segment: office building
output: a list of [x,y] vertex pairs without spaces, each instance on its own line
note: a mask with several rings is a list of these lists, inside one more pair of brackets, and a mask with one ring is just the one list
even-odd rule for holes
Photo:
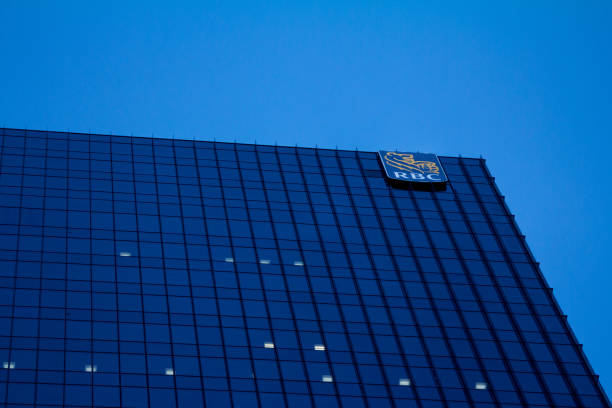
[[[482,159],[447,157],[421,159],[416,155],[67,133],[0,128],[0,407],[147,407],[430,408],[609,407],[609,402],[539,269]],[[386,160],[401,171],[384,171],[381,162]]]

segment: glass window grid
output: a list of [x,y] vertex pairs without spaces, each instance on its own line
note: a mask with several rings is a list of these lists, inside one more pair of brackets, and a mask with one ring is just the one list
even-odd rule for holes
[[[472,202],[478,202],[480,207],[484,210],[486,208],[484,203],[489,202],[495,203],[495,197],[490,197],[487,199],[483,199],[484,196],[480,195],[480,190],[470,193],[469,190],[461,191],[461,193],[456,193],[454,196],[448,197],[456,199],[458,203],[462,204]],[[501,215],[500,221],[504,222],[508,225],[512,225],[509,217],[505,216],[505,214],[494,214],[488,215],[485,211],[480,211],[481,217],[478,221],[481,222],[484,220],[484,222],[488,222],[492,225],[497,225],[493,216],[494,215]],[[499,247],[499,251],[494,251],[493,253],[489,254],[482,253],[480,258],[476,256],[476,259],[488,259],[495,253],[499,252],[501,255],[501,259],[497,259],[497,261],[502,261],[506,260],[507,262],[512,259],[514,254],[507,252],[505,248],[501,244]],[[472,161],[476,163],[471,163],[467,165],[463,162],[466,160],[461,160],[462,164],[466,169],[466,179],[469,178],[470,173],[474,171],[469,166],[476,164],[476,167],[481,166],[480,161]],[[526,294],[529,292],[522,286],[518,286],[519,290],[525,295],[524,298],[528,300],[528,304],[529,304],[533,311],[535,308],[532,304],[533,300],[531,296]],[[542,303],[550,309],[551,299],[546,299],[550,297],[550,294],[547,295],[545,290],[541,291],[543,293],[544,299],[536,300]],[[442,253],[441,249],[437,248],[432,248],[427,251],[427,247],[422,248],[424,253],[430,256],[434,253]],[[388,204],[383,204],[383,207],[379,207],[375,200],[373,200],[375,208],[378,212],[383,211],[387,208]],[[543,282],[540,275],[536,268],[536,275],[534,280],[533,277],[533,271],[531,273],[532,280],[538,282]],[[532,262],[531,258],[525,256],[519,261],[519,265],[528,262]],[[422,194],[419,192],[412,192],[412,194],[417,197],[421,195],[431,197],[432,193]],[[564,341],[570,344],[575,344],[575,341],[569,341],[567,333],[564,333]],[[325,156],[335,156],[334,151],[325,151]],[[546,288],[545,283],[540,283],[535,285],[536,288],[541,289],[542,287]],[[555,310],[556,304],[554,304],[552,309],[553,315],[558,315],[558,310],[559,309]],[[335,207],[329,207],[328,211],[332,213],[337,213]],[[376,191],[376,197],[380,197],[382,192],[379,188]],[[456,257],[457,252],[463,256],[464,251],[452,251]],[[25,252],[21,250],[18,254],[20,258],[16,258],[20,260]],[[515,286],[518,281],[523,282],[523,279],[515,278],[514,282]],[[553,338],[553,336],[548,336],[545,330],[542,330],[542,333],[546,336]],[[467,216],[468,222],[468,226],[473,221]],[[517,272],[516,273],[512,267],[512,272],[515,276],[519,276]],[[460,211],[458,213],[460,216],[462,213],[466,216],[470,213],[464,213]],[[561,322],[562,329],[568,330],[564,327],[565,323]],[[23,186],[21,190],[26,191],[27,187]],[[15,287],[18,278],[16,276],[14,279],[15,283]],[[171,141],[166,141],[165,145],[171,144]],[[347,155],[350,156],[354,153],[352,152],[348,152]],[[571,363],[575,365],[569,367],[579,366],[579,364]],[[467,254],[473,258],[475,254]],[[545,344],[554,344],[556,343],[549,342]],[[474,214],[478,214],[479,212],[475,210]],[[563,378],[567,378],[567,374],[563,373],[565,374]],[[331,170],[336,172],[336,175],[339,170]],[[371,190],[371,185],[366,187]],[[7,149],[3,147],[3,153]],[[424,212],[428,210],[420,210],[416,210]],[[328,185],[327,187],[331,192],[331,189]],[[568,363],[563,362],[562,366]],[[496,211],[499,211],[499,207],[497,207]],[[378,188],[381,187],[379,182]],[[320,155],[323,154],[319,151]],[[480,182],[480,179],[476,181]],[[476,201],[477,198],[480,201]],[[443,200],[439,200],[440,203]],[[363,207],[366,209],[369,207]],[[426,219],[424,216],[422,219]],[[17,237],[21,237],[18,234]],[[370,258],[372,255],[370,252]],[[530,268],[533,270],[533,266]],[[584,370],[582,373],[585,374]],[[192,142],[187,142],[188,144]],[[378,273],[379,271],[375,269]],[[372,157],[372,154],[369,155]],[[466,185],[469,187],[469,184]],[[358,210],[358,207],[355,208]],[[554,300],[551,301],[554,303]],[[161,143],[162,145],[165,143]],[[346,152],[342,152],[343,154]],[[340,168],[338,165],[338,169]],[[481,172],[484,170],[480,170]]]

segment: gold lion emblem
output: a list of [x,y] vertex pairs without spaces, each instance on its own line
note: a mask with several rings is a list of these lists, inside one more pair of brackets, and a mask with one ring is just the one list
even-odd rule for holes
[[439,174],[440,170],[435,162],[427,161],[416,161],[413,154],[405,153],[387,152],[384,157],[385,162],[389,165],[403,170],[414,171],[421,173],[432,173]]

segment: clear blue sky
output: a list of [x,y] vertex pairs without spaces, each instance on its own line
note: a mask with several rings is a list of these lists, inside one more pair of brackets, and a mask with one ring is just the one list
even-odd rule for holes
[[612,391],[612,303],[610,267],[612,213],[609,168],[612,128],[612,2],[468,2],[413,4],[405,1],[337,2],[198,2],[177,7],[155,1],[33,2],[3,0],[0,6],[0,126],[189,138],[343,148],[417,150],[447,155],[484,155],[562,307],[608,392]]

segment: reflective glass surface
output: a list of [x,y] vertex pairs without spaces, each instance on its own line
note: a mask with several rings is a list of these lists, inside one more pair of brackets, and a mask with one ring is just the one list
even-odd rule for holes
[[606,407],[610,406],[482,159],[440,157],[450,183],[443,192],[388,186],[375,153],[334,150],[0,129],[0,405],[7,407],[287,407],[291,408],[380,407],[458,408],[477,407]]

